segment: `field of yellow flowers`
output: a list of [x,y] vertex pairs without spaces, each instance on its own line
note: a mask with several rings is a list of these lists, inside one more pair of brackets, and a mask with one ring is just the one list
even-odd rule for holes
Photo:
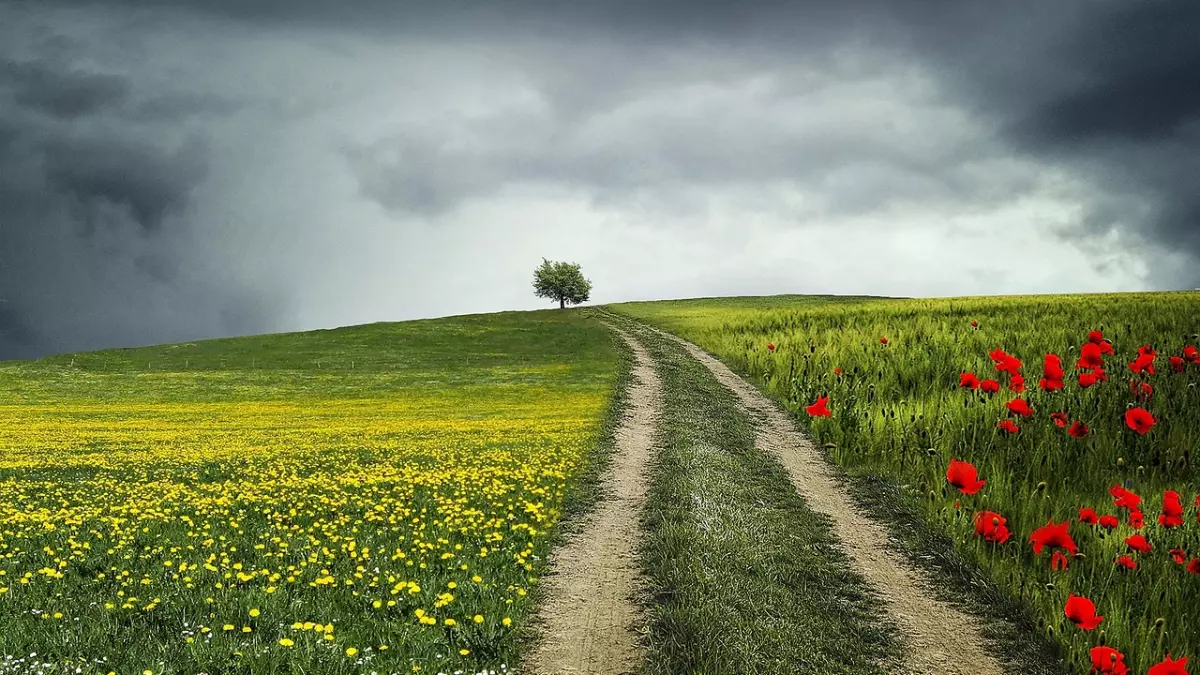
[[33,361],[0,363],[0,673],[348,672],[500,672],[516,660],[554,522],[602,436],[619,360],[606,329],[572,311],[464,317],[70,355]]

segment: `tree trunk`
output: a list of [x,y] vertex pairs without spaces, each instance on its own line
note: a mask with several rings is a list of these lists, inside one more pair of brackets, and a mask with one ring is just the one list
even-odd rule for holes
[[560,298],[560,309],[564,309],[565,307],[565,298]]

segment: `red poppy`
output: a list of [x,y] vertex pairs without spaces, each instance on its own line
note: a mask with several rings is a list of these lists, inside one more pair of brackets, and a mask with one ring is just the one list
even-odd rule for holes
[[1125,415],[1125,420],[1128,427],[1136,432],[1140,435],[1144,435],[1149,432],[1156,422],[1152,414],[1140,407],[1128,409]]
[[1114,350],[1111,342],[1107,340],[1103,340],[1099,345],[1102,354],[1106,354],[1110,355],[1114,354]]
[[1055,412],[1050,415],[1051,420],[1054,421],[1055,425],[1060,428],[1065,428],[1067,421],[1067,416],[1065,412]]
[[1125,569],[1133,570],[1137,568],[1138,563],[1128,556],[1123,555],[1118,557],[1115,562],[1115,564]]
[[1178,492],[1171,490],[1166,490],[1163,495],[1163,503],[1162,512],[1159,516],[1158,521],[1160,526],[1169,528],[1181,526],[1183,523],[1183,508],[1180,496]]
[[1014,434],[1019,433],[1020,429],[1017,425],[1010,420],[1006,419],[1001,421],[996,426],[1008,434]]
[[989,542],[1003,544],[1009,539],[1011,533],[1006,526],[1006,519],[998,513],[990,511],[981,511],[976,514],[974,519],[976,536],[980,537]]
[[1065,555],[1058,551],[1054,551],[1051,557],[1051,567],[1052,571],[1065,571],[1069,565],[1069,559]]
[[965,388],[976,389],[980,386],[980,382],[975,374],[971,372],[965,372],[960,374],[960,379],[959,388]]
[[1185,363],[1182,357],[1176,356],[1170,356],[1168,361],[1173,372],[1178,373],[1184,372]]
[[947,480],[964,494],[972,495],[978,492],[987,481],[978,480],[977,469],[970,463],[952,459],[946,474]]
[[1094,373],[1086,372],[1081,372],[1078,376],[1078,382],[1080,387],[1085,389],[1091,387],[1096,383],[1097,379],[1096,375]]
[[1114,505],[1120,508],[1125,508],[1134,509],[1141,504],[1142,498],[1137,494],[1128,490],[1120,485],[1114,485],[1109,490],[1110,495],[1114,498]]
[[834,368],[833,373],[836,375],[840,375],[842,374],[842,370],[839,366],[838,368]]
[[1090,656],[1092,664],[1090,673],[1106,675],[1128,675],[1128,669],[1124,662],[1124,655],[1114,648],[1107,646],[1097,646],[1090,649]]
[[1081,346],[1080,355],[1076,365],[1077,369],[1093,369],[1103,366],[1103,358],[1101,352],[1101,348],[1096,344],[1089,342]]
[[1134,508],[1129,511],[1128,522],[1130,526],[1136,529],[1141,529],[1144,525],[1144,514],[1140,509]]
[[1200,363],[1200,351],[1190,345],[1188,345],[1183,348],[1183,358],[1187,361],[1193,363]]
[[1090,343],[1098,345],[1104,340],[1102,331],[1098,330],[1094,330],[1089,332],[1087,338]]
[[770,343],[767,345],[767,349],[772,352],[774,351],[776,347],[774,343]]
[[1177,660],[1172,659],[1171,655],[1168,653],[1165,659],[1149,669],[1148,675],[1188,675],[1186,668],[1188,657]]
[[1150,553],[1153,548],[1143,535],[1137,534],[1139,535],[1133,535],[1125,539],[1125,542],[1130,549],[1143,553]]
[[1192,574],[1196,575],[1200,575],[1200,558],[1194,558],[1187,564],[1186,571]]
[[978,321],[974,320],[973,319],[970,323],[970,324],[973,328],[977,328],[978,326]]
[[1174,548],[1169,551],[1170,558],[1177,564],[1183,565],[1187,560],[1186,550],[1179,548]]
[[1084,507],[1080,509],[1080,514],[1079,518],[1080,522],[1090,525],[1096,525],[1099,521],[1099,517],[1095,510],[1089,507]]
[[1082,438],[1088,435],[1089,429],[1087,425],[1080,421],[1076,420],[1067,431],[1069,435],[1076,438]]
[[999,382],[993,379],[986,379],[980,382],[980,387],[983,392],[990,394],[998,392],[1000,388]]
[[1153,393],[1153,387],[1147,382],[1139,382],[1132,380],[1130,382],[1130,387],[1134,397],[1140,401],[1148,401],[1151,397]]
[[806,411],[810,416],[819,417],[831,417],[831,413],[827,408],[828,397],[820,395],[815,403],[806,407]]
[[1059,524],[1055,524],[1051,520],[1047,525],[1033,531],[1029,540],[1033,543],[1033,550],[1035,554],[1040,554],[1044,547],[1061,548],[1074,555],[1079,549],[1069,533],[1069,521],[1065,521]]
[[1114,515],[1105,515],[1100,517],[1099,521],[1099,525],[1108,529],[1115,529],[1119,525],[1119,521]]
[[1006,407],[1010,413],[1022,416],[1027,418],[1033,416],[1033,410],[1025,400],[1021,399],[1014,399],[1007,403]]
[[1058,355],[1051,353],[1047,353],[1044,358],[1044,367],[1043,378],[1050,380],[1062,380],[1064,376],[1061,359]]
[[880,343],[884,345],[888,345],[888,340],[885,336],[880,338]]
[[1011,375],[1016,376],[1023,365],[1021,361],[1010,355],[998,348],[989,353],[989,355],[995,363],[996,370],[1002,372],[1006,372]]
[[1098,382],[1108,381],[1109,378],[1107,377],[1106,372],[1103,368],[1096,368],[1092,371]]
[[1139,348],[1139,349],[1139,356],[1132,362],[1129,365],[1130,370],[1136,374],[1148,374],[1155,375],[1154,362],[1157,353],[1146,347]]
[[1041,378],[1039,382],[1039,388],[1043,391],[1056,391],[1064,389],[1064,384],[1062,380],[1057,380],[1045,378]]
[[1025,381],[1023,376],[1019,375],[1011,375],[1009,386],[1014,393],[1021,393],[1025,391]]
[[1065,614],[1069,620],[1081,629],[1089,631],[1094,630],[1103,621],[1104,617],[1096,615],[1096,608],[1093,601],[1085,597],[1071,594],[1068,599],[1064,609]]

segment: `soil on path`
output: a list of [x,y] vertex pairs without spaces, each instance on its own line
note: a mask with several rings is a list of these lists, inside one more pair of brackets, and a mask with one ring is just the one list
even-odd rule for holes
[[543,579],[546,595],[536,618],[542,634],[529,659],[529,671],[538,675],[580,674],[619,675],[634,672],[643,657],[639,641],[645,621],[636,598],[641,587],[636,552],[640,526],[639,516],[647,495],[648,469],[662,398],[659,380],[649,354],[642,345],[625,332],[611,326],[630,347],[636,359],[626,415],[615,435],[616,447],[609,470],[600,478],[604,497],[576,534],[551,554],[550,573]]
[[902,560],[902,555],[888,549],[888,535],[885,529],[859,512],[844,494],[825,460],[807,438],[797,431],[790,417],[773,402],[722,363],[696,346],[675,336],[659,331],[683,345],[691,355],[705,365],[719,381],[734,392],[745,409],[760,420],[756,433],[756,445],[776,457],[787,471],[793,484],[812,509],[825,514],[833,520],[836,534],[842,541],[859,572],[880,592],[903,631],[909,648],[908,661],[900,672],[906,675],[1002,675],[1005,671],[996,660],[984,650],[978,621],[953,606],[936,599],[932,592]]

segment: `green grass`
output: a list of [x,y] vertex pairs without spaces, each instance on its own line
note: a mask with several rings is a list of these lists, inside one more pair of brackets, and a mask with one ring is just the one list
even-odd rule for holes
[[651,589],[648,673],[783,674],[885,673],[899,654],[891,626],[879,601],[851,569],[827,518],[808,509],[777,462],[754,446],[753,427],[728,390],[717,382],[705,367],[665,338],[644,330],[639,333],[656,359],[663,386],[662,451],[653,463],[651,487],[646,512],[648,535],[641,551]]
[[[858,481],[859,496],[869,502],[872,484],[881,515],[898,527],[910,519],[909,547],[940,559],[944,590],[958,588],[960,600],[987,601],[982,611],[1009,615],[1016,627],[1002,642],[1008,652],[1021,652],[1021,631],[1039,633],[1026,639],[1027,660],[1044,651],[1036,643],[1045,640],[1057,646],[1065,661],[1059,672],[1086,673],[1088,647],[1104,642],[1123,651],[1133,672],[1144,672],[1167,653],[1200,657],[1200,576],[1190,575],[1165,555],[1168,549],[1181,546],[1192,558],[1200,554],[1200,525],[1191,503],[1199,487],[1193,458],[1200,438],[1200,368],[1191,365],[1184,374],[1170,374],[1165,357],[1196,343],[1200,326],[1200,293],[1164,293],[911,300],[781,297],[625,304],[611,309],[668,329],[700,345],[749,377],[801,418],[819,442],[831,445],[830,458]],[[993,396],[958,388],[959,374],[970,370],[983,378],[996,376],[988,353],[998,347],[1022,359],[1029,390],[1024,395],[1036,412],[1016,436],[1005,436],[994,427],[1014,394],[1006,389]],[[1123,414],[1132,401],[1127,364],[1142,344],[1158,348],[1157,374],[1147,378],[1156,391],[1146,406],[1159,421],[1150,433],[1140,437],[1124,425]],[[1144,497],[1145,534],[1155,548],[1133,573],[1120,573],[1113,564],[1133,531],[1106,491],[1114,484],[1127,484]],[[1068,522],[1082,553],[1065,572],[1051,571],[1047,554],[1035,557],[1027,538],[1049,520]],[[1083,390],[1072,379],[1081,341],[1093,329],[1103,329],[1118,353],[1105,359],[1111,381]],[[1062,607],[1069,593],[1090,596],[1106,619],[1097,632],[1085,633],[1066,621]],[[983,508],[1004,514],[1014,537],[1005,546],[985,543],[973,536],[972,515]],[[946,483],[945,472],[951,457],[975,463],[988,485],[975,496],[960,495]],[[1062,355],[1069,382],[1064,392],[1037,391],[1044,353]],[[1160,528],[1156,522],[1165,488],[1179,491],[1188,507],[1183,528]],[[1081,506],[1122,516],[1123,525],[1111,534],[1077,522]],[[1087,439],[1073,439],[1048,419],[1051,411],[1062,411],[1092,427]],[[803,409],[820,395],[828,395],[832,419],[809,419]],[[960,590],[977,583],[986,590]]]
[[[266,672],[471,672],[520,663],[540,575],[564,514],[580,514],[598,498],[594,480],[607,458],[628,379],[628,358],[603,326],[575,310],[460,317],[100,352],[0,363],[0,625],[0,672],[26,672],[35,661],[47,672]],[[319,632],[305,622],[335,627]],[[3,666],[6,655],[25,662]]]

